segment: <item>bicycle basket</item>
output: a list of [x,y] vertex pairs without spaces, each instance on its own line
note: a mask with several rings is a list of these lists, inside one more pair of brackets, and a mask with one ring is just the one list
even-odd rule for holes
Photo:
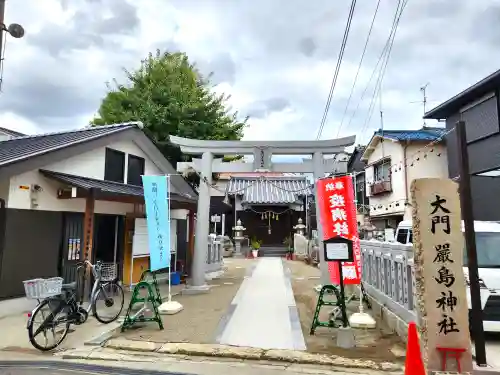
[[29,299],[43,299],[61,294],[62,290],[63,278],[57,277],[46,279],[41,279],[41,278],[23,281],[26,297]]
[[100,273],[101,271],[101,280],[105,282],[115,280],[117,276],[117,265],[114,263],[102,263]]

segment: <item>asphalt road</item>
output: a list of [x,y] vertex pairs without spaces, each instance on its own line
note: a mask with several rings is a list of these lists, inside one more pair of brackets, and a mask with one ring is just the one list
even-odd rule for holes
[[95,374],[124,375],[186,375],[183,374],[165,371],[159,371],[143,370],[123,368],[103,366],[89,364],[67,363],[62,362],[34,361],[4,362],[0,361],[0,375],[82,375],[86,374],[90,375]]

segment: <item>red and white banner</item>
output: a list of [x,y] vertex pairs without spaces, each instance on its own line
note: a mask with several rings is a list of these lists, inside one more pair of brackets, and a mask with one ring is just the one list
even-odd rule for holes
[[[344,237],[353,241],[354,262],[342,262],[342,269],[344,284],[356,285],[361,283],[361,255],[356,213],[357,212],[355,203],[353,181],[351,176],[343,176],[323,179],[317,181],[317,194],[316,199],[318,199],[320,209],[319,216],[323,230],[323,240],[338,236]],[[340,281],[338,262],[328,262],[328,268],[332,284],[339,285]]]

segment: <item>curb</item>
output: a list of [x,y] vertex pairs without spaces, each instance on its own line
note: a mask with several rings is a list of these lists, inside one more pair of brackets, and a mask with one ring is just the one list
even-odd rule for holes
[[[144,341],[140,341],[117,339],[108,339],[103,346],[105,348],[123,351],[149,353],[159,355],[178,355],[207,357],[230,358],[241,360],[260,361],[272,361],[290,364],[323,365],[345,368],[375,370],[391,372],[398,372],[403,371],[404,366],[395,363],[383,362],[379,363],[369,360],[353,359],[330,355],[309,353],[304,351],[271,349],[269,350],[254,348],[212,344],[170,343],[159,343]],[[81,357],[81,353],[66,352],[63,359],[72,359]],[[118,354],[115,360],[121,360]]]
[[120,333],[123,320],[121,317],[119,320],[115,322],[110,324],[112,327],[107,330],[103,332],[99,335],[91,339],[84,342],[84,346],[103,346],[109,340],[113,338],[116,334]]
[[[113,337],[121,332],[121,327],[125,317],[121,316],[118,320],[109,324],[110,328],[105,331],[99,335],[91,339],[84,342],[84,346],[102,346],[109,340],[113,338]],[[174,297],[181,294],[182,290],[171,294],[172,297]],[[162,300],[164,302],[168,300],[168,297],[163,297]]]

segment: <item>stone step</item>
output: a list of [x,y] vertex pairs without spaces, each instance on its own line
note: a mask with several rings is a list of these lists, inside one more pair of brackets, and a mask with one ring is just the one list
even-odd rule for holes
[[261,247],[260,251],[259,252],[259,256],[264,257],[281,257],[286,255],[288,250],[284,247]]

